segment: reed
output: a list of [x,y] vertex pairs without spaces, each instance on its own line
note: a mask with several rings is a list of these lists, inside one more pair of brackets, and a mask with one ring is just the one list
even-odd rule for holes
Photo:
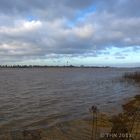
[[127,72],[129,73],[125,73],[123,76],[123,80],[124,79],[128,81],[131,81],[129,80],[136,82],[138,82],[139,84],[140,80],[140,72],[132,72],[134,73]]

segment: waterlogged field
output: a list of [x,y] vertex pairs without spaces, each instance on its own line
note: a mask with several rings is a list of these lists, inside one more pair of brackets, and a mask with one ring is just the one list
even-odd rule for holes
[[[138,71],[138,69],[134,69],[108,68],[35,68],[17,69],[19,68],[11,69],[5,68],[0,70],[0,135],[2,140],[7,139],[11,137],[18,140],[23,139],[24,134],[29,139],[36,139],[38,140],[43,139],[48,140],[47,138],[56,140],[56,135],[61,140],[65,139],[74,140],[82,140],[90,139],[91,129],[92,125],[91,120],[91,113],[89,109],[92,105],[96,105],[98,107],[99,111],[103,113],[104,123],[102,124],[109,127],[111,124],[105,123],[107,119],[106,115],[113,115],[118,113],[122,111],[121,105],[126,102],[132,97],[140,93],[140,89],[139,85],[132,82],[125,82],[121,79],[125,72],[131,72]],[[40,137],[41,132],[44,138]],[[27,132],[30,130],[31,133]]]

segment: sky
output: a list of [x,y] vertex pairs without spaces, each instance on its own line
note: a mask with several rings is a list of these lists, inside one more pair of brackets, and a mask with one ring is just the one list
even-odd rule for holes
[[91,66],[107,66],[130,67],[140,67],[140,9],[139,11],[140,4],[140,0],[70,0],[4,0],[0,0],[0,65],[15,65],[19,64],[24,65],[74,65],[78,66],[82,65]]

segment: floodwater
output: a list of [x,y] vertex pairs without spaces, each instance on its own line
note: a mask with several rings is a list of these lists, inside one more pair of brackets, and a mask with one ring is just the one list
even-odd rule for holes
[[138,85],[126,82],[121,82],[120,80],[122,76],[125,72],[131,72],[136,71],[136,69],[118,68],[32,68],[22,69],[14,68],[16,69],[1,68],[0,73],[0,128],[6,126],[6,129],[13,130],[19,130],[25,127],[29,127],[33,126],[36,128],[48,128],[57,124],[61,122],[65,122],[76,119],[85,118],[89,116],[89,108],[93,105],[97,105],[100,111],[112,114],[121,110],[122,103],[135,95],[139,94],[140,89]]

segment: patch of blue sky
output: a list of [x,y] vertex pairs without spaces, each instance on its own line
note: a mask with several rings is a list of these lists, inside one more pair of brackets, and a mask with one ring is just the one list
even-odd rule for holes
[[140,59],[140,50],[138,51],[134,51],[134,46],[131,47],[127,48],[123,47],[125,48],[121,48],[113,47],[111,49],[107,49],[103,51],[101,52],[103,53],[99,53],[99,55],[95,57],[90,55],[90,56],[84,57],[82,58],[83,57],[73,59],[73,61],[71,61],[72,64],[77,65],[81,65],[98,66],[118,66],[131,67],[132,65],[132,63],[138,64]]
[[85,9],[78,11],[76,16],[78,20],[83,20],[83,18],[92,13],[96,12],[96,6],[94,5],[95,6],[91,6]]
[[77,11],[77,13],[74,19],[70,21],[67,22],[67,25],[70,27],[74,27],[75,26],[80,22],[84,22],[85,21],[87,16],[90,14],[95,12],[96,10],[96,6],[94,5],[93,7],[93,5],[85,9]]
[[[138,63],[140,59],[140,52],[139,48],[136,52],[134,49],[135,47],[133,46],[129,46],[131,47],[125,47],[121,48],[113,47],[106,50],[103,52],[107,52],[110,54],[108,55],[104,54],[106,53],[101,53],[98,58],[99,60],[102,59],[102,62],[103,64],[108,63],[113,65],[116,64],[120,64],[125,62],[127,64],[134,63]],[[95,61],[98,62],[98,60]]]
[[[138,49],[138,46],[131,46],[129,47],[119,47],[121,48],[116,47],[108,48],[106,51],[110,52],[111,55],[114,55],[118,53],[119,54],[123,54],[121,55],[125,54],[129,54],[127,55],[130,56],[134,54],[136,54],[140,55],[140,49]],[[137,50],[137,51],[136,52],[136,50]]]
[[29,21],[37,20],[38,19],[34,16],[30,15],[25,18]]

